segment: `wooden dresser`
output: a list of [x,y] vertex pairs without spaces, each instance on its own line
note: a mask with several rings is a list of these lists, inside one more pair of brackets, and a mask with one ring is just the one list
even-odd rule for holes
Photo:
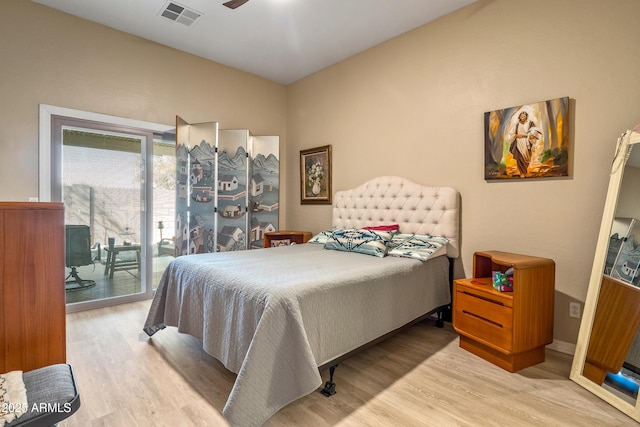
[[66,362],[65,281],[64,209],[62,203],[38,203],[0,202],[0,373],[16,370],[28,371],[47,365]]
[[[453,324],[455,329],[460,335],[460,346],[510,372],[514,372],[545,360],[545,346],[553,341],[553,336],[555,277],[555,265],[554,260],[497,251],[475,252],[473,266],[474,278],[454,280]],[[514,269],[513,282],[513,292],[499,292],[492,287],[492,271],[504,272],[511,267]]]

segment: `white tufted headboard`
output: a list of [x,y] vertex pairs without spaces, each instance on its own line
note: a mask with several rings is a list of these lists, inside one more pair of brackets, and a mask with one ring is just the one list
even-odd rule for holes
[[384,176],[375,178],[353,189],[335,192],[333,207],[333,226],[341,228],[359,228],[370,225],[399,224],[400,232],[444,237],[448,239],[447,256],[451,258],[459,257],[460,200],[458,191],[450,187],[426,187],[397,176]]

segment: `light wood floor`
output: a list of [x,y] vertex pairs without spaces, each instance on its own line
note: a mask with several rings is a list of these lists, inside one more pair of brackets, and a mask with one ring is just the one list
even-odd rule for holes
[[[545,363],[511,374],[459,348],[457,336],[449,323],[442,329],[435,328],[432,321],[426,321],[342,363],[336,370],[337,394],[330,398],[313,392],[284,408],[266,423],[266,427],[285,426],[571,426],[616,426],[637,425],[634,421],[568,379],[571,357],[548,349]],[[81,396],[81,406],[78,412],[59,426],[226,426],[221,412],[236,377],[203,351],[199,341],[170,328],[159,332],[150,339],[141,331],[150,302],[144,301],[108,308],[69,314],[67,320],[68,362],[73,365]]]

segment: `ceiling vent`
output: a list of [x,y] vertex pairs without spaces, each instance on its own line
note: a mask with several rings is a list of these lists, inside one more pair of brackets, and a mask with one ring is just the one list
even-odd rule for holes
[[174,2],[168,2],[161,11],[160,15],[173,21],[181,23],[187,26],[191,26],[202,14],[179,4]]

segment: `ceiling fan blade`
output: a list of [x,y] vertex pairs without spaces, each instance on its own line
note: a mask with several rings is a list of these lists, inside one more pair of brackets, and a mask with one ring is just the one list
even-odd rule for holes
[[231,0],[226,2],[222,4],[230,9],[234,9],[242,5],[248,1],[249,0]]

